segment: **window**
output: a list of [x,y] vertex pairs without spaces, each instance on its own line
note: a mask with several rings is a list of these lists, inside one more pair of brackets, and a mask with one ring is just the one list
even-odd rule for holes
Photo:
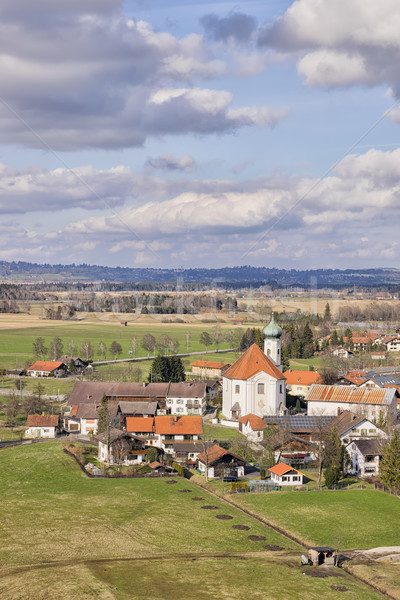
[[282,394],[282,384],[280,384],[280,394]]
[[167,402],[168,406],[169,405],[173,404],[173,400],[172,399],[168,399]]
[[178,407],[176,410],[177,413],[182,413],[183,412],[183,408]]
[[264,383],[258,383],[257,386],[257,393],[262,394],[264,394]]
[[183,404],[183,399],[177,399],[176,402],[178,404]]
[[282,479],[282,481],[288,481],[288,477],[287,476],[283,476]]
[[240,393],[240,386],[241,385],[237,384],[235,386],[235,393]]

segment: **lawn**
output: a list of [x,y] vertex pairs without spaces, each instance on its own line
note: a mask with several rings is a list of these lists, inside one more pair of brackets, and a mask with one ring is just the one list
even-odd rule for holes
[[229,441],[239,438],[246,438],[237,429],[233,428],[204,424],[204,436],[206,440]]
[[[49,442],[26,447],[0,450],[0,487],[2,491],[2,519],[0,533],[2,556],[0,567],[0,595],[3,600],[73,600],[132,600],[211,600],[218,598],[246,600],[252,587],[251,596],[257,599],[277,600],[337,598],[337,593],[332,586],[339,584],[347,588],[346,598],[378,600],[379,596],[337,568],[324,579],[307,576],[312,570],[300,566],[299,559],[302,549],[293,542],[182,478],[172,485],[164,479],[89,479],[82,473],[73,459],[63,453],[61,442]],[[264,544],[275,544],[284,549],[279,553],[263,550]],[[250,531],[234,530],[232,524],[248,525]],[[265,537],[265,541],[250,541],[248,534]],[[230,520],[216,519],[218,514],[232,516]],[[201,509],[207,505],[217,506],[217,510]],[[202,497],[202,501],[194,501],[192,497]]]
[[342,549],[363,548],[398,545],[400,538],[400,500],[383,492],[372,490],[361,490],[351,489],[342,491],[276,492],[261,494],[244,494],[235,496],[235,501],[284,530],[292,532],[296,537],[314,545],[339,545]]

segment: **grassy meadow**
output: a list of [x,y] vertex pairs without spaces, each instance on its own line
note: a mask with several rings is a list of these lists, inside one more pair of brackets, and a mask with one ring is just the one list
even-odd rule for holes
[[329,545],[343,549],[368,548],[399,545],[400,535],[400,499],[380,491],[370,490],[349,489],[336,491],[273,492],[266,494],[243,494],[235,496],[235,502],[261,516],[286,531],[290,531],[298,538],[312,545]]
[[[250,596],[260,600],[303,600],[336,599],[338,584],[346,589],[346,598],[376,600],[381,597],[341,570],[332,568],[323,578],[313,576],[313,569],[300,566],[301,547],[248,515],[216,498],[186,479],[178,479],[176,484],[167,484],[165,479],[154,480],[144,479],[89,479],[81,471],[73,459],[64,453],[60,442],[48,442],[0,450],[0,487],[2,494],[0,593],[1,600],[86,600],[212,600],[216,598],[244,600]],[[276,552],[264,549],[265,544],[278,545],[282,551]],[[247,531],[232,529],[235,523],[251,528]],[[248,535],[264,536],[264,540],[251,541]],[[225,520],[215,518],[222,514],[234,518]],[[216,510],[201,509],[206,505],[217,506]]]

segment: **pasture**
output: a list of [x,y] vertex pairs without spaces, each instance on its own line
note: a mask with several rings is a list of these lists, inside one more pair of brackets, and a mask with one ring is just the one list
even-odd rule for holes
[[292,533],[297,537],[312,545],[329,545],[343,549],[368,548],[380,546],[394,546],[399,544],[400,536],[400,499],[376,490],[364,490],[350,489],[335,491],[303,491],[273,492],[266,494],[245,494],[235,496],[235,501],[242,506],[263,517],[273,524]]
[[[2,554],[0,569],[0,595],[3,600],[81,599],[86,600],[211,600],[215,598],[242,600],[251,596],[259,600],[320,599],[337,599],[337,585],[346,588],[346,598],[376,600],[381,597],[341,570],[333,569],[322,578],[312,576],[312,568],[301,567],[299,561],[302,547],[183,478],[177,478],[175,484],[168,484],[166,479],[87,479],[73,459],[63,453],[60,442],[47,442],[28,447],[8,448],[0,451],[0,485],[2,492],[2,521],[0,531]],[[265,549],[265,545],[280,546],[280,552]],[[237,523],[250,529],[240,530],[233,528]],[[203,506],[216,506],[205,510]],[[249,540],[249,534],[257,537]]]

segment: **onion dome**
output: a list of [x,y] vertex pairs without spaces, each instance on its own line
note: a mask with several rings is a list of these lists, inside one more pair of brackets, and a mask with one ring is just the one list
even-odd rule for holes
[[265,328],[264,326],[263,332],[264,338],[271,339],[273,339],[280,338],[283,332],[280,326],[276,323],[274,319],[274,315],[272,313],[272,317],[270,322]]

